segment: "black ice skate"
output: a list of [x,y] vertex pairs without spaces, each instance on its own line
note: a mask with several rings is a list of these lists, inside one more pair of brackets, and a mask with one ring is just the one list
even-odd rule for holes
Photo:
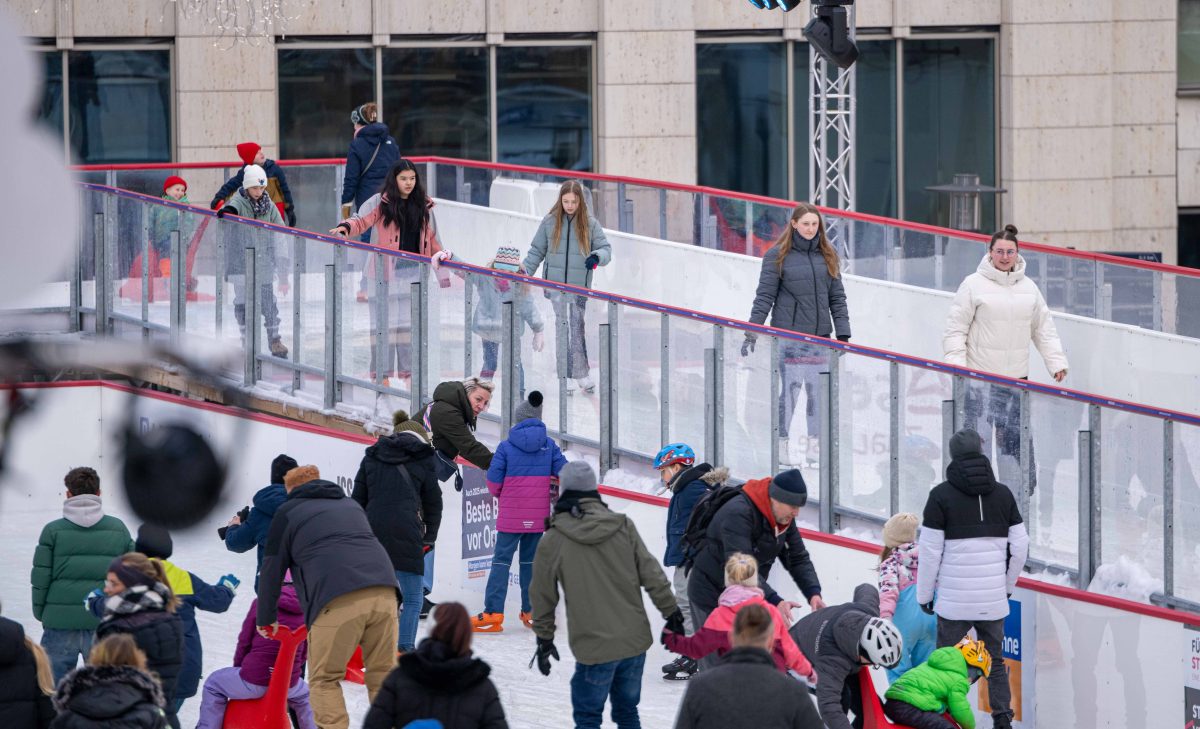
[[697,672],[698,666],[697,662],[693,659],[682,656],[672,662],[663,666],[664,680],[671,680],[686,681]]

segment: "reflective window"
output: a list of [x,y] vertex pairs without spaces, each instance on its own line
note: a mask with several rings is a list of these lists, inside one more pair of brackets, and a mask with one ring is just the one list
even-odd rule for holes
[[352,110],[361,104],[374,100],[375,52],[373,48],[349,49],[289,49],[285,47],[278,50],[278,84],[280,159],[329,158],[344,158],[354,131],[349,117]]
[[[904,120],[904,216],[906,220],[947,226],[949,219],[949,195],[929,192],[925,187],[951,183],[957,173],[977,174],[984,185],[995,185],[995,133],[997,122],[994,85],[993,39],[905,40],[903,47]],[[982,230],[995,230],[995,195],[983,195]]]
[[584,171],[593,170],[592,139],[591,47],[542,46],[538,47],[501,47],[497,49],[497,108],[498,162]]
[[446,47],[442,48],[400,48],[383,50],[384,118],[404,155],[432,155],[481,160],[490,160],[488,88],[488,49],[484,47]]
[[62,53],[57,51],[39,53],[38,61],[43,66],[44,82],[42,96],[34,110],[34,115],[38,122],[45,125],[57,139],[61,142],[63,130],[63,98]]
[[[171,142],[170,53],[166,50],[124,50],[120,51],[68,51],[69,120],[72,163],[84,164],[171,161]],[[55,114],[47,108],[52,105],[55,92],[61,97],[61,78],[57,78],[57,93],[53,88],[52,61],[47,60],[48,83],[43,98],[42,118],[52,121]]]
[[763,43],[710,43],[697,45],[696,76],[698,170],[699,184],[708,186],[776,197],[787,197],[787,102],[785,45],[778,42]]
[[1200,88],[1200,0],[1179,0],[1179,8],[1177,44],[1178,74],[1178,86]]
[[860,56],[856,64],[856,96],[857,106],[856,129],[856,207],[858,211],[876,215],[895,217],[898,213],[897,202],[898,198],[896,166],[897,162],[897,121],[895,59],[895,41],[859,41]]
[[811,157],[811,129],[810,78],[811,70],[809,46],[805,43],[795,43],[793,55],[793,88],[792,92],[794,149],[793,172],[795,180],[794,185],[794,198],[799,201],[806,201],[811,199],[809,184],[809,161]]

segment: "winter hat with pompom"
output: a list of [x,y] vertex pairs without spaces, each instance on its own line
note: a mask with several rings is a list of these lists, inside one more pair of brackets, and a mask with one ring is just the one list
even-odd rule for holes
[[885,547],[894,548],[916,541],[919,518],[915,513],[898,513],[887,520],[883,528],[882,536]]
[[314,465],[304,465],[291,470],[284,476],[284,484],[286,489],[290,491],[295,488],[315,480],[320,479],[320,474],[318,468]]
[[429,441],[429,436],[427,431],[421,422],[411,419],[406,411],[402,410],[396,410],[393,415],[393,433],[407,432],[411,432],[415,433],[425,440]]
[[530,393],[528,398],[517,405],[514,411],[514,423],[519,423],[529,419],[541,419],[542,415],[543,394],[535,390]]
[[499,269],[511,272],[515,272],[519,270],[521,263],[520,252],[517,248],[510,246],[501,246],[497,249],[493,263],[493,267]]

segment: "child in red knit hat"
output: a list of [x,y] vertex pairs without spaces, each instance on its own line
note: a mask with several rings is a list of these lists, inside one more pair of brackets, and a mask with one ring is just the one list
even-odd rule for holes
[[[199,217],[185,212],[181,213],[177,208],[163,205],[152,205],[150,211],[150,222],[151,242],[157,263],[157,275],[170,276],[170,234],[178,230],[182,245],[186,248],[196,228]],[[186,204],[190,204],[187,195],[187,183],[182,177],[171,175],[165,179],[161,196],[163,200]]]
[[220,189],[211,201],[210,208],[215,210],[222,206],[242,186],[244,166],[255,165],[262,167],[267,176],[267,191],[271,199],[279,209],[281,215],[290,227],[296,227],[296,218],[292,197],[283,169],[276,161],[266,158],[261,146],[254,142],[244,142],[235,146],[239,157],[244,164]]

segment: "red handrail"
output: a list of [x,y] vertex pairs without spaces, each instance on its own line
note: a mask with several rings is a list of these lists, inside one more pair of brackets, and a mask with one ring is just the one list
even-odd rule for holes
[[[695,194],[706,194],[718,197],[780,207],[793,207],[793,201],[703,186],[681,184],[633,177],[453,158],[430,155],[408,157],[412,162],[454,165],[474,168],[628,184]],[[1022,241],[1021,245],[1029,250],[1102,263],[1200,279],[1200,269],[1196,269],[1056,246],[1051,244]],[[839,217],[920,232],[988,243],[990,236],[858,212],[821,207],[824,213]],[[158,163],[98,165],[75,165],[71,169],[82,171],[110,171],[202,169],[242,167],[241,160],[228,162]],[[344,164],[345,158],[326,158],[297,160],[276,160],[282,166],[311,166]]]

